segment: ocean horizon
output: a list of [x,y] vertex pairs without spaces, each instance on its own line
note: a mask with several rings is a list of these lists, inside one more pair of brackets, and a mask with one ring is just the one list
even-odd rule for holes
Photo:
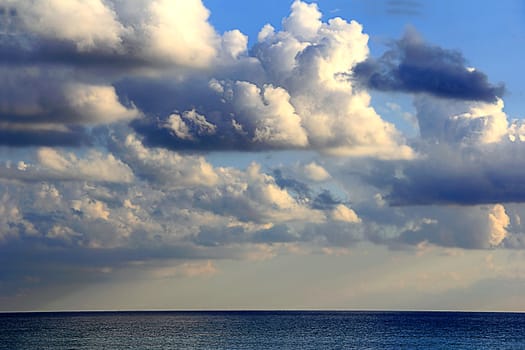
[[525,312],[439,311],[291,310],[187,310],[93,311],[74,311],[0,312],[0,349],[167,349],[403,349],[523,349],[525,345]]

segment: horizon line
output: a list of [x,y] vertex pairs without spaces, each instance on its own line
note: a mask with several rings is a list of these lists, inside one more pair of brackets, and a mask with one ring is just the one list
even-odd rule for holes
[[267,308],[208,308],[210,309],[190,308],[186,309],[182,308],[180,309],[95,309],[63,310],[0,310],[0,315],[15,314],[44,314],[61,313],[65,314],[72,313],[159,313],[181,313],[185,312],[189,313],[240,312],[326,312],[368,312],[372,313],[377,312],[411,312],[415,313],[420,312],[451,313],[504,313],[525,314],[525,310],[491,310],[447,309],[356,309],[334,308],[291,308],[287,309]]

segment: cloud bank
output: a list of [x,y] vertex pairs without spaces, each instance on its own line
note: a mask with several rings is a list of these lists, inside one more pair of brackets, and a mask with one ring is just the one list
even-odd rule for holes
[[[24,2],[0,1],[4,13],[0,27],[0,181],[0,294],[14,296],[26,288],[111,279],[124,270],[148,271],[150,277],[163,279],[215,275],[215,259],[267,259],[280,252],[342,253],[364,242],[416,252],[430,245],[468,249],[524,248],[522,220],[525,194],[522,184],[524,125],[518,120],[511,120],[504,111],[503,86],[491,84],[485,74],[468,66],[463,54],[426,43],[410,30],[380,58],[369,57],[368,36],[358,22],[335,18],[324,21],[317,4],[294,1],[279,29],[267,23],[260,31],[254,45],[248,49],[248,37],[236,28],[219,34],[209,21],[210,13],[200,0],[74,1],[41,0]],[[409,93],[413,100],[418,136],[410,139],[377,112],[368,89]],[[253,158],[272,157],[274,151],[290,151],[279,161],[253,161],[241,166],[241,156],[228,166],[223,166],[217,154],[227,157],[225,152],[259,152]]]

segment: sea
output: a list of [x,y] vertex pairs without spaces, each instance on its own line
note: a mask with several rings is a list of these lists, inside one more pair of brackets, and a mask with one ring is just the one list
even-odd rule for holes
[[307,311],[222,311],[156,312],[98,312],[8,313],[0,314],[0,349],[12,350],[23,349],[128,349],[302,349],[503,349],[525,349],[525,313],[427,312]]

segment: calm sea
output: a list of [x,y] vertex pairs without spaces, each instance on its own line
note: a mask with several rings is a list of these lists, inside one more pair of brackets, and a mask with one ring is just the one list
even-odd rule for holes
[[105,312],[0,314],[0,349],[12,350],[21,349],[263,349],[512,349],[525,349],[525,314],[503,313],[412,312],[315,312],[289,311],[277,312],[245,312]]

